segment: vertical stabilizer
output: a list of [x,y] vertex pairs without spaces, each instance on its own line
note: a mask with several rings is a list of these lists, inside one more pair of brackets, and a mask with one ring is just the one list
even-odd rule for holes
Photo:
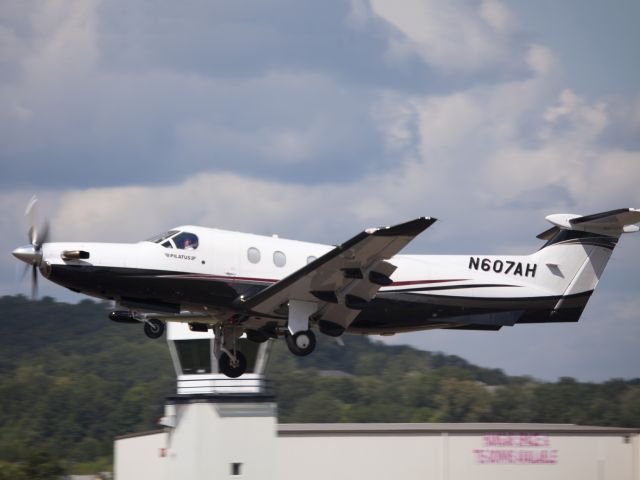
[[538,264],[543,264],[548,274],[540,279],[552,294],[559,297],[554,309],[554,313],[562,313],[564,309],[583,309],[589,297],[594,290],[621,235],[640,230],[636,224],[640,222],[640,209],[621,209],[585,216],[567,214],[557,214],[546,217],[554,226],[537,237],[547,241],[543,247],[532,256]]

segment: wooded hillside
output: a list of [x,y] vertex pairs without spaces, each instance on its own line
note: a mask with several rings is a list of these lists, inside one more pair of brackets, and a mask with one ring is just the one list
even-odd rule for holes
[[[21,296],[0,298],[0,480],[4,472],[9,472],[9,478],[21,478],[14,470],[16,462],[28,463],[28,456],[38,455],[54,463],[60,459],[63,467],[109,463],[115,435],[157,428],[157,420],[162,414],[165,396],[175,391],[174,374],[165,340],[148,340],[138,325],[115,324],[109,321],[107,306],[89,301],[73,304],[58,303],[49,298],[33,302]],[[290,355],[283,342],[276,342],[267,371],[277,390],[280,422],[465,422],[469,421],[548,422],[640,427],[640,380],[611,380],[600,384],[579,382],[568,377],[553,383],[545,383],[526,377],[507,376],[501,370],[481,368],[455,356],[426,352],[403,346],[387,346],[362,336],[346,336],[344,348],[320,334],[318,350],[308,357],[300,358]]]

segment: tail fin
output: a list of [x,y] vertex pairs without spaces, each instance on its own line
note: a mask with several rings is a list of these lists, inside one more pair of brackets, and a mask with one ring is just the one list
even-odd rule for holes
[[595,288],[610,257],[622,233],[637,232],[640,228],[635,224],[640,223],[640,209],[626,208],[584,216],[565,214],[556,214],[545,217],[554,226],[537,237],[547,241],[544,246],[531,257],[546,271],[544,277],[539,279],[555,295],[559,298],[553,310],[556,321],[577,321],[589,297]]

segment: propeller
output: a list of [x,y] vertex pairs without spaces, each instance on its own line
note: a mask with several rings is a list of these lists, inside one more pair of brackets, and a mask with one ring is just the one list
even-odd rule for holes
[[33,196],[27,205],[25,212],[29,224],[28,235],[29,245],[18,248],[12,252],[15,257],[23,261],[27,264],[23,276],[31,265],[31,295],[33,300],[37,297],[38,289],[38,279],[37,270],[40,266],[42,262],[42,246],[49,240],[49,225],[48,221],[44,221],[40,229],[37,225],[37,210],[38,200],[36,196]]

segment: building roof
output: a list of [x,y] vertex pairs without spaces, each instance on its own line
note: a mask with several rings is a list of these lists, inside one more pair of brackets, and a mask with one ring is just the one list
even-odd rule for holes
[[363,434],[367,434],[438,433],[467,433],[490,432],[530,432],[572,434],[603,434],[626,435],[640,433],[640,428],[630,428],[591,426],[568,424],[520,423],[369,423],[346,423],[330,424],[279,424],[278,429],[279,435],[284,436],[308,435]]
[[147,436],[160,434],[165,433],[165,429],[155,429],[157,430],[152,430],[133,433],[125,434],[117,436],[114,437],[115,440],[120,440],[138,437],[142,437]]
[[[278,436],[336,435],[377,435],[412,434],[438,434],[447,433],[451,434],[474,433],[510,433],[533,432],[548,434],[576,434],[625,435],[640,434],[640,428],[630,428],[595,426],[586,426],[571,424],[515,423],[311,423],[307,424],[278,424]],[[128,434],[115,437],[115,440],[165,433],[167,431],[162,429]]]

